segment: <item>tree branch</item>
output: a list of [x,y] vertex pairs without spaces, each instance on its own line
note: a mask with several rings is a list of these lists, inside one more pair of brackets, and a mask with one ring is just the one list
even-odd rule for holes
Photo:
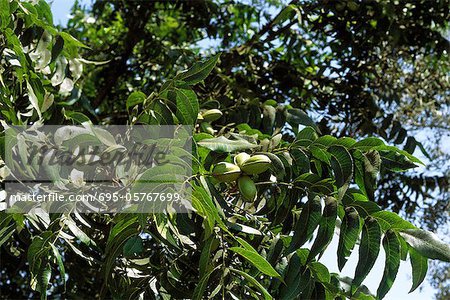
[[147,6],[143,5],[138,7],[136,16],[131,16],[131,20],[129,22],[128,31],[124,40],[124,49],[120,55],[118,55],[116,59],[110,63],[108,68],[103,71],[106,75],[104,84],[91,104],[94,109],[98,107],[106,98],[117,84],[118,80],[127,70],[127,62],[132,55],[135,47],[145,36],[145,26],[152,10]]

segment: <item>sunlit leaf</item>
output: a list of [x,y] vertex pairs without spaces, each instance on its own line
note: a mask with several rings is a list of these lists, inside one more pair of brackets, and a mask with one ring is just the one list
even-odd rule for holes
[[444,261],[450,262],[450,246],[439,239],[434,233],[420,229],[405,229],[400,232],[401,236],[419,253],[423,256],[432,259],[438,259]]
[[240,255],[250,262],[251,263],[260,271],[268,276],[280,278],[281,277],[275,269],[268,263],[266,259],[261,256],[256,250],[252,248],[250,250],[248,247],[244,248],[236,247],[232,247],[228,250],[230,250]]
[[127,99],[126,104],[127,109],[129,109],[129,108],[144,102],[147,97],[145,94],[139,91],[138,91],[130,94]]
[[175,80],[179,80],[184,82],[189,85],[193,85],[198,83],[204,80],[214,68],[220,56],[220,53],[213,56],[207,60],[203,62],[197,63],[192,67],[188,70],[179,74],[175,78]]
[[302,211],[294,228],[294,234],[292,238],[291,244],[289,245],[288,252],[294,251],[301,247],[311,236],[318,225],[320,221],[321,217],[321,211],[322,207],[319,197],[312,197],[306,204],[303,208]]

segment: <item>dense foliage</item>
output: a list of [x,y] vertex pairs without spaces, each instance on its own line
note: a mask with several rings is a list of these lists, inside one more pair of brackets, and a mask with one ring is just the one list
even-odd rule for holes
[[[171,2],[97,1],[90,12],[75,5],[68,33],[54,27],[49,6],[43,1],[0,0],[1,28],[0,114],[3,128],[11,124],[150,124],[185,124],[194,126],[192,201],[195,213],[120,215],[14,214],[1,212],[0,228],[1,264],[1,296],[8,298],[31,298],[36,296],[56,298],[159,298],[286,299],[383,298],[390,289],[401,261],[410,259],[414,291],[425,278],[429,258],[450,261],[450,247],[384,207],[414,212],[418,203],[410,195],[427,202],[431,190],[440,188],[444,196],[448,191],[447,174],[428,177],[408,170],[422,164],[412,153],[416,147],[428,152],[409,134],[410,126],[429,123],[446,127],[447,118],[438,114],[448,105],[448,42],[442,33],[448,21],[447,1],[423,1],[416,4],[379,1],[326,1],[315,3],[295,0],[284,6],[277,1],[248,4],[237,2],[183,1]],[[233,164],[238,153],[267,156],[271,167],[261,173],[249,171],[230,180],[221,180],[213,169],[222,162]],[[318,261],[336,232],[339,236],[338,265],[341,270],[357,243],[359,259],[353,279],[343,278]],[[387,253],[382,281],[373,295],[362,284],[382,249]],[[221,52],[200,60],[197,55],[205,39]],[[2,167],[0,176],[5,177],[9,168]]]
[[[194,87],[202,101],[216,100],[226,107],[236,107],[232,122],[249,124],[258,130],[259,120],[253,118],[251,102],[259,103],[272,99],[281,104],[286,102],[311,114],[323,133],[338,136],[365,137],[373,134],[412,153],[417,150],[430,159],[427,172],[414,172],[386,174],[378,182],[377,202],[382,206],[404,214],[435,230],[436,224],[446,224],[449,193],[447,157],[440,150],[440,138],[447,135],[450,128],[448,111],[450,83],[448,75],[450,68],[448,32],[449,1],[371,1],[292,1],[282,5],[282,1],[148,1],[137,6],[133,2],[95,1],[91,11],[77,5],[72,12],[73,17],[69,22],[70,33],[90,46],[81,53],[90,60],[111,62],[101,67],[97,66],[87,67],[83,80],[83,92],[77,105],[87,112],[91,112],[93,121],[117,123],[125,121],[127,114],[123,105],[124,97],[131,89],[150,94],[168,78],[190,65],[205,48],[212,52],[222,52],[222,58],[213,76],[207,77],[205,85]],[[423,145],[416,138],[422,130],[430,141]],[[414,213],[423,208],[419,217]]]

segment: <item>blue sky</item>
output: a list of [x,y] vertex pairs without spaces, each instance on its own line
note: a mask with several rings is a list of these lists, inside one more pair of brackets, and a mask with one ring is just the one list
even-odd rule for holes
[[[54,20],[55,24],[66,25],[68,18],[70,14],[70,10],[72,6],[75,1],[73,0],[46,0],[51,4],[52,12],[53,10]],[[90,4],[92,0],[79,0],[79,3],[86,4]]]
[[[408,294],[410,288],[412,283],[411,278],[411,267],[408,261],[401,263],[396,280],[390,292],[386,295],[385,299],[390,300],[399,300],[401,299],[416,300],[433,299],[434,289],[425,281],[421,289],[417,289],[414,293]],[[66,25],[71,7],[74,1],[75,0],[52,0],[52,9],[54,16],[54,20],[56,24]],[[385,256],[382,248],[379,257],[374,267],[364,282],[374,294],[375,293],[383,274]],[[336,235],[329,247],[320,261],[328,267],[330,271],[339,273],[337,265],[336,249],[337,249],[338,236]],[[346,276],[353,277],[354,272],[358,259],[358,250],[356,247],[341,274]],[[92,0],[80,0],[79,3],[89,4]]]

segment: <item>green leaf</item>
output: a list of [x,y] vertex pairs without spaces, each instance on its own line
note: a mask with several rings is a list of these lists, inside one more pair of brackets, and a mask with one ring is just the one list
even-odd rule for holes
[[117,145],[117,143],[114,136],[108,130],[101,128],[92,126],[90,123],[89,126],[90,130],[101,143],[109,147],[116,147]]
[[108,237],[106,250],[108,251],[108,245],[111,246],[115,241],[120,234],[129,227],[135,227],[137,224],[137,217],[133,217],[128,219],[126,218],[123,219],[113,226]]
[[396,172],[400,172],[405,171],[409,169],[417,167],[417,165],[413,162],[409,160],[406,156],[395,151],[387,151],[381,150],[383,151],[379,151],[382,161],[382,166],[388,170]]
[[405,229],[400,232],[400,234],[408,243],[408,244],[423,256],[432,259],[436,259],[448,262],[450,262],[450,246],[439,239],[434,233],[420,229]]
[[323,146],[322,148],[326,148],[330,146],[331,146],[337,142],[337,138],[333,136],[329,135],[325,135],[320,137],[314,141],[313,145],[316,145],[320,147]]
[[63,263],[61,255],[56,247],[52,242],[50,245],[52,249],[54,257],[55,257],[59,268],[61,278],[65,287],[66,282],[65,275],[65,270],[64,263]]
[[314,129],[317,133],[321,134],[320,130],[317,126],[315,122],[302,110],[297,108],[291,108],[293,109],[288,109],[286,113],[286,118],[287,122],[291,124],[308,126],[314,128]]
[[46,231],[40,234],[39,236],[35,236],[30,246],[28,247],[27,258],[29,265],[31,275],[31,279],[30,284],[33,289],[37,291],[41,294],[41,299],[47,299],[46,293],[47,289],[51,276],[51,268],[48,262],[48,257],[50,256],[49,251],[51,248],[51,243],[55,237],[53,233],[54,232]]
[[321,204],[320,197],[317,196],[310,199],[303,208],[297,221],[294,228],[294,234],[290,245],[288,249],[288,253],[292,252],[296,250],[302,246],[312,235],[315,229],[318,225],[320,221],[321,217]]
[[53,18],[50,6],[49,5],[45,0],[39,0],[39,1],[35,7],[37,8],[39,15],[46,19],[49,24],[52,25],[53,25]]
[[27,255],[27,259],[30,265],[30,270],[33,270],[36,265],[39,265],[40,261],[39,262],[39,257],[48,250],[50,242],[51,242],[54,237],[53,233],[49,231],[44,231],[46,232],[43,232],[39,235],[34,237],[32,241],[32,242],[28,248]]
[[302,14],[298,7],[294,4],[290,4],[283,9],[272,22],[274,24],[281,24],[285,21],[292,18],[293,16],[297,16],[298,23],[301,24]]
[[303,150],[296,148],[290,150],[290,155],[293,159],[292,168],[297,176],[302,174],[309,173],[310,171],[310,161],[308,156]]
[[[180,121],[185,125],[190,125],[195,124],[198,116],[199,110],[199,105],[197,97],[194,91],[187,89],[175,89],[175,101],[177,109],[176,114]],[[170,95],[170,90],[169,93]]]
[[242,256],[243,257],[252,264],[260,271],[265,274],[272,277],[281,278],[281,277],[275,269],[271,266],[269,262],[264,258],[252,247],[251,250],[248,248],[232,247],[228,250],[230,250]]
[[310,268],[312,272],[312,274],[317,281],[324,283],[329,283],[331,279],[331,277],[327,267],[321,263],[319,262],[311,262],[309,265]]
[[316,141],[319,137],[317,133],[314,129],[314,128],[310,126],[307,126],[297,133],[296,140],[305,140],[312,141],[312,142]]
[[62,51],[64,47],[64,40],[61,36],[57,36],[56,39],[55,43],[52,48],[51,51],[51,63],[52,63],[58,58]]
[[377,219],[383,231],[386,231],[390,229],[394,230],[394,229],[398,230],[411,229],[417,229],[414,225],[400,217],[399,215],[393,212],[385,211],[380,211],[378,212],[372,213],[371,216]]
[[271,265],[275,265],[279,260],[282,254],[283,249],[284,247],[282,239],[278,236],[275,236],[272,240],[269,248],[267,254],[266,258],[269,263],[271,263]]
[[308,257],[308,261],[312,260],[315,256],[325,250],[328,245],[332,240],[336,223],[337,213],[337,208],[338,204],[336,199],[332,197],[327,197],[325,200],[325,206],[323,210],[322,217],[320,221],[320,225],[318,231],[317,236],[312,246]]
[[309,249],[303,248],[296,250],[295,252],[299,259],[300,259],[300,263],[302,266],[307,264],[307,259],[309,255]]
[[355,245],[360,233],[361,229],[361,224],[359,215],[357,211],[354,207],[349,207],[345,209],[345,214],[341,224],[337,253],[339,270],[341,271],[347,261],[347,258],[350,256],[351,252]]
[[172,113],[165,103],[164,103],[158,99],[155,99],[149,104],[148,109],[148,113],[149,114],[142,116],[143,122],[148,124],[151,125],[172,125],[173,123],[173,117]]
[[307,146],[311,144],[311,142],[315,141],[318,137],[318,136],[314,128],[308,126],[301,130],[297,135],[295,144],[297,145],[297,144],[301,146]]
[[294,254],[289,261],[288,267],[285,273],[284,280],[286,284],[281,286],[279,295],[277,299],[286,300],[297,299],[302,293],[311,281],[311,271],[306,267],[301,265],[300,259],[298,255]]
[[343,137],[338,139],[333,143],[336,145],[341,145],[347,148],[349,148],[353,147],[356,143],[356,142],[353,138],[347,137]]
[[328,148],[328,152],[331,153],[331,166],[334,172],[336,183],[338,187],[342,186],[346,183],[350,181],[353,175],[353,160],[350,154],[345,147],[337,145]]
[[370,216],[375,213],[381,211],[380,207],[374,202],[370,201],[354,201],[347,204],[348,206],[352,206],[357,209],[358,213],[363,217]]
[[65,221],[65,224],[68,226],[69,230],[73,233],[75,237],[77,237],[80,241],[88,246],[91,245],[95,245],[95,242],[85,233],[79,228],[73,219],[72,219],[69,215]]
[[334,187],[332,179],[328,178],[324,179],[320,179],[322,178],[316,174],[310,173],[306,173],[301,175],[294,180],[294,183],[298,183],[300,185],[309,189],[313,192],[316,192],[324,194],[330,194],[334,192]]
[[268,293],[268,292],[261,284],[260,282],[253,277],[248,274],[247,273],[233,268],[229,268],[229,270],[238,274],[242,276],[250,283],[259,289],[263,295],[265,300],[270,300],[274,298]]
[[64,40],[65,44],[72,46],[70,47],[81,48],[89,48],[81,42],[68,33],[64,32],[59,32],[59,34]]
[[66,119],[70,119],[79,124],[81,124],[85,122],[91,122],[89,118],[85,115],[83,113],[72,111],[66,111],[68,110],[64,111],[64,115]]
[[11,28],[7,28],[4,32],[7,41],[9,46],[13,49],[15,54],[17,55],[20,62],[22,69],[23,67],[25,71],[28,71],[28,67],[27,60],[23,51],[23,47],[19,39]]
[[11,19],[9,3],[9,0],[0,0],[0,28],[3,29],[7,27]]
[[284,164],[283,163],[279,157],[273,153],[265,152],[266,153],[261,153],[269,157],[272,163],[271,164],[270,169],[277,179],[283,179],[286,173]]
[[40,292],[41,300],[43,300],[47,299],[47,290],[51,277],[51,268],[50,264],[46,263],[41,266],[34,280],[36,280],[36,290]]
[[220,217],[210,195],[206,191],[203,187],[194,185],[194,189],[192,193],[192,203],[198,214],[204,218],[204,222],[203,222],[205,229],[205,238],[207,238],[212,234],[214,226],[216,221],[220,220]]
[[430,160],[432,160],[431,156],[430,155],[426,149],[425,148],[423,144],[424,143],[418,142],[416,139],[415,142],[416,146],[418,146],[421,151],[425,156],[426,157]]
[[138,255],[144,250],[142,240],[140,236],[135,236],[128,239],[128,241],[124,244],[123,248],[123,252],[124,256],[129,257],[134,255],[136,254]]
[[204,80],[214,68],[221,54],[219,53],[206,60],[206,61],[194,64],[190,69],[179,74],[175,77],[175,81],[176,80],[182,81],[189,85],[193,85],[198,83]]
[[374,194],[376,187],[376,179],[379,172],[380,168],[381,159],[377,151],[370,151],[365,155],[359,150],[355,150],[353,154],[355,167],[355,182],[363,193],[365,195],[372,201],[374,201]]
[[126,104],[127,110],[131,107],[133,107],[139,104],[144,102],[147,97],[143,92],[137,91],[132,93],[131,93],[127,99]]
[[198,300],[203,299],[203,295],[206,289],[208,281],[212,273],[220,267],[221,266],[217,266],[217,267],[211,270],[205,274],[203,274],[199,282],[195,288],[193,293],[192,298],[194,300]]
[[16,230],[15,225],[13,224],[10,225],[1,229],[0,232],[0,247],[7,241],[8,241],[11,236],[13,235]]
[[236,237],[236,239],[241,246],[246,249],[250,251],[252,251],[256,253],[258,252],[247,242],[243,239],[239,237]]
[[402,156],[406,157],[406,159],[414,163],[416,163],[424,165],[424,163],[419,159],[406,151],[405,151],[394,146],[384,145],[383,146],[379,146],[374,149],[380,151],[395,152]]
[[210,237],[210,238],[206,240],[203,246],[200,257],[199,264],[199,274],[202,276],[207,273],[208,268],[210,263],[210,257],[213,244],[214,240],[215,241],[214,237]]
[[354,292],[352,296],[351,294],[351,286],[353,279],[347,276],[340,276],[337,274],[331,274],[333,275],[332,279],[338,287],[342,287],[342,291],[345,292],[345,293],[348,298],[355,299],[366,299],[375,300],[375,298],[372,294],[367,286],[363,285],[359,286],[355,293]]
[[204,139],[199,142],[198,141],[198,145],[216,152],[223,152],[227,153],[242,150],[250,149],[256,147],[258,146],[245,140],[232,140],[228,139],[223,136],[219,137],[210,139]]
[[392,231],[387,231],[383,239],[383,247],[386,255],[384,273],[383,271],[383,276],[377,291],[377,296],[380,300],[385,296],[392,286],[397,274],[400,264],[400,243],[396,233]]
[[359,249],[359,259],[358,263],[356,267],[354,279],[352,283],[352,287],[356,288],[361,285],[361,284],[368,274],[372,268],[378,256],[380,248],[381,234],[381,229],[378,223],[375,219],[371,217],[367,217],[364,222],[361,238],[361,243]]
[[[165,163],[149,168],[135,180],[130,193],[145,193],[166,191],[181,188],[187,175],[187,166],[179,164]],[[142,203],[148,205],[147,209],[156,210],[160,209],[159,205],[164,205],[163,201],[154,201],[152,202]],[[179,157],[167,156],[172,162]]]
[[106,244],[105,255],[105,262],[103,267],[104,269],[105,279],[106,283],[111,275],[111,271],[115,263],[117,257],[123,250],[123,245],[128,241],[130,237],[137,234],[139,225],[136,216],[129,218],[127,214],[126,217],[113,226],[108,237],[108,240]]
[[310,151],[313,157],[326,164],[329,165],[331,164],[331,159],[332,155],[326,151],[326,150],[321,147],[316,146],[314,145],[310,145],[308,148]]
[[413,283],[409,293],[413,292],[418,286],[422,283],[426,276],[428,268],[428,259],[415,250],[413,249],[415,248],[410,247],[409,252],[410,259],[412,270],[412,279]]
[[354,149],[358,149],[362,151],[367,151],[371,150],[376,147],[380,146],[384,146],[385,144],[381,139],[373,137],[368,137],[370,138],[367,138],[355,143],[352,147]]
[[215,215],[215,220],[220,228],[231,235],[231,234],[221,218],[223,212],[216,207],[216,202],[218,206],[222,205],[226,205],[222,202],[225,202],[220,193],[216,190],[210,179],[203,176],[200,177],[201,186],[203,190],[207,197],[205,198],[206,202],[205,202],[209,207]]
[[29,81],[27,81],[27,87],[28,97],[30,102],[32,106],[36,111],[40,119],[42,116],[41,110],[40,108],[43,102],[43,97],[37,90],[33,89],[33,88]]
[[407,243],[403,237],[399,236],[400,248],[400,256],[401,260],[406,261],[408,254],[410,246]]
[[[357,290],[353,296],[352,298],[354,299],[363,300],[376,300],[376,297],[370,294],[365,293],[361,290]],[[368,288],[364,286],[363,290],[368,290]]]

